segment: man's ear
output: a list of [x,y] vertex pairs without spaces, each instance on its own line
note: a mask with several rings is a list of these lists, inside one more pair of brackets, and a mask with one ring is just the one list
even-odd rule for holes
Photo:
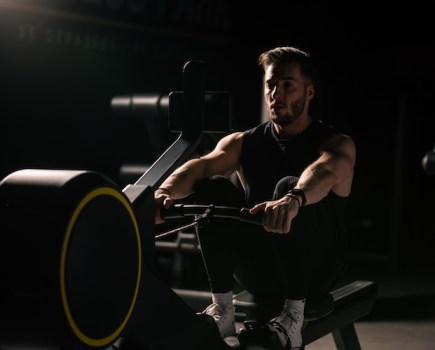
[[311,100],[315,95],[315,91],[314,84],[313,86],[312,84],[307,86],[307,97]]

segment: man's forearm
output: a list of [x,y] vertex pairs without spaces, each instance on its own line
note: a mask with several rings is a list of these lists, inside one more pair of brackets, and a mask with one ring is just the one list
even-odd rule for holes
[[333,186],[336,182],[336,176],[329,168],[325,163],[316,163],[311,165],[302,173],[298,182],[294,188],[298,188],[303,189],[306,199],[306,205],[316,203],[328,195]]
[[172,173],[159,187],[167,190],[169,195],[174,199],[178,199],[186,197],[192,193],[194,189],[196,182],[202,177],[201,164],[200,160],[194,159],[187,162]]

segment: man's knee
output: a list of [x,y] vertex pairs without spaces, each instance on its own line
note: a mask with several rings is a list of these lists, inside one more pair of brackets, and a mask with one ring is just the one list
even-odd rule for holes
[[289,191],[293,188],[294,188],[299,179],[298,177],[292,176],[286,176],[277,182],[277,183],[274,190],[273,198],[274,200],[278,199],[282,197]]

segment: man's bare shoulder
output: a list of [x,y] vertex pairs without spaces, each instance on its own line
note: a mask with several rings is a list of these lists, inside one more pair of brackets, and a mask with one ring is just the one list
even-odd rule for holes
[[321,150],[328,150],[340,148],[344,147],[345,148],[355,149],[355,143],[352,137],[346,134],[341,133],[337,133],[329,137],[323,142],[321,146]]
[[218,146],[226,146],[232,144],[241,142],[243,139],[243,132],[237,131],[235,131],[225,136],[218,142]]

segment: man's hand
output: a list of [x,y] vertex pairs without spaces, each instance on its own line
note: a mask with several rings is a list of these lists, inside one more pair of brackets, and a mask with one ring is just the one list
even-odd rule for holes
[[165,191],[160,190],[162,189],[158,189],[154,192],[155,206],[155,224],[161,224],[165,222],[161,215],[161,209],[162,207],[167,208],[171,207],[173,203],[173,198]]
[[297,215],[299,208],[298,200],[289,196],[285,196],[280,199],[272,201],[267,201],[256,205],[249,210],[252,215],[260,212],[264,212],[263,217],[263,227],[268,232],[283,234],[288,234],[290,231],[292,219]]

